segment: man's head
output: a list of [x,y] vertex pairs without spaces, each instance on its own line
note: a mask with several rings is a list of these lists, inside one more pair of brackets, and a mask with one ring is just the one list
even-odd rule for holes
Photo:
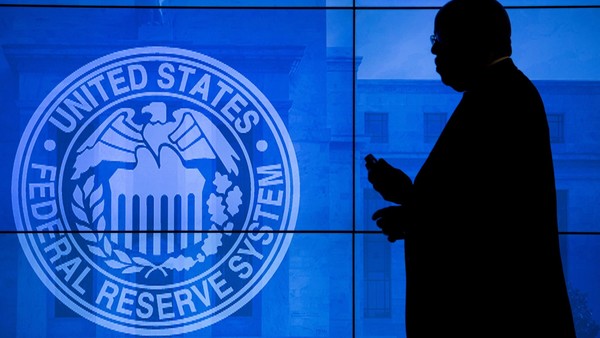
[[436,70],[440,75],[443,82],[458,91],[464,91],[470,89],[473,83],[482,71],[494,61],[505,56],[510,56],[512,52],[511,43],[511,27],[508,15],[502,5],[495,0],[452,0],[440,9],[435,18],[434,33],[435,38],[431,51],[435,56]]

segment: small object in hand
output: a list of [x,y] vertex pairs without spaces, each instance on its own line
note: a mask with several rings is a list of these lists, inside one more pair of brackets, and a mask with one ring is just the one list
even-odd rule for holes
[[376,164],[377,160],[374,155],[370,154],[369,154],[365,157],[366,165],[367,170],[368,170],[372,169],[375,164]]

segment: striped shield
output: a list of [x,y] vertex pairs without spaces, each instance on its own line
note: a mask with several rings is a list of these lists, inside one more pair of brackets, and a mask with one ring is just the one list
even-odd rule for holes
[[192,231],[202,229],[203,204],[202,193],[205,182],[204,176],[196,169],[185,168],[175,153],[169,148],[165,147],[161,153],[161,167],[157,166],[152,158],[139,157],[138,165],[133,169],[118,169],[109,180],[111,205],[110,229],[120,231],[111,233],[110,239],[114,243],[143,254],[159,255],[172,253],[177,250],[182,250],[202,240],[202,233]]

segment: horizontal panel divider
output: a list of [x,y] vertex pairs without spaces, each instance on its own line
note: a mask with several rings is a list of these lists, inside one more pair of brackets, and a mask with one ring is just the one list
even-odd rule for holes
[[253,230],[152,230],[147,229],[145,230],[105,230],[99,231],[89,230],[56,230],[50,231],[46,230],[42,231],[28,230],[0,230],[0,234],[52,234],[71,233],[75,234],[80,233],[102,233],[106,234],[115,233],[254,233],[289,233],[312,234],[381,234],[381,231],[371,230],[302,230],[263,230],[259,229]]
[[[223,10],[439,10],[442,6],[221,6],[195,5],[175,6],[171,5],[165,6],[141,5],[137,6],[133,5],[106,5],[62,4],[0,4],[0,7],[45,8],[102,9],[171,9],[194,10],[200,9]],[[596,5],[507,5],[503,8],[510,9],[596,9],[600,8],[600,4]]]
[[[147,229],[145,230],[104,230],[100,231],[90,230],[55,230],[51,231],[45,230],[41,231],[29,230],[0,230],[0,235],[5,234],[47,234],[76,233],[102,233],[106,234],[115,233],[288,233],[311,234],[382,234],[382,232],[377,230],[294,230],[263,230],[259,229],[255,230],[152,230]],[[600,231],[566,231],[564,232],[559,232],[558,235],[600,235]]]

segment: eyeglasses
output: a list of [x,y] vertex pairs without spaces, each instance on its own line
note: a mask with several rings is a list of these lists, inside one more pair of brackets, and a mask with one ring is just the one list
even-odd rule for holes
[[432,47],[437,41],[437,43],[441,43],[441,39],[440,38],[437,34],[437,33],[430,36],[430,40]]

